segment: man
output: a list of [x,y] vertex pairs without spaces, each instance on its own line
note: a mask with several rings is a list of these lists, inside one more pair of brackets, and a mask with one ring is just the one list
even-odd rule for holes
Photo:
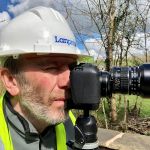
[[66,107],[66,103],[70,96],[69,88],[70,90],[69,76],[70,72],[69,67],[71,64],[76,62],[79,55],[76,51],[75,39],[72,32],[62,15],[53,9],[44,7],[36,7],[22,14],[11,21],[0,33],[0,50],[1,68],[0,73],[2,81],[6,90],[0,101],[0,149],[4,148],[6,150],[49,150],[57,149],[60,150],[70,149],[66,145],[66,141],[74,139],[74,130],[73,126],[74,120],[73,116]]

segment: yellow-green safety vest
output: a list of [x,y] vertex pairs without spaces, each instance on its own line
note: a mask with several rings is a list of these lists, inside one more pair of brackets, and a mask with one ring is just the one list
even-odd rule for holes
[[[1,96],[0,99],[0,137],[4,145],[5,150],[14,150],[12,142],[11,135],[7,126],[7,124],[4,116],[3,107],[3,96]],[[58,124],[55,128],[56,132],[56,134],[57,150],[67,150],[66,141],[66,134],[65,127],[63,123],[60,123],[62,124]],[[76,120],[74,116],[71,111],[69,111],[69,115],[71,119],[73,124],[75,125],[75,120]]]

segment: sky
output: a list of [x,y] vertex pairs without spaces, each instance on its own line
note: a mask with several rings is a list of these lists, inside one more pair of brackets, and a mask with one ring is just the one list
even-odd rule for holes
[[7,2],[9,1],[1,0],[0,1],[0,12],[1,12],[7,9],[7,4],[8,6]]

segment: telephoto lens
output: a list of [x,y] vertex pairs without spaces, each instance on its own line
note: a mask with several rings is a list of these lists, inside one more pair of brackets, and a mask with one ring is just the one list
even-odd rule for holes
[[111,79],[110,80],[111,93],[119,93],[128,94],[139,95],[139,96],[147,98],[150,97],[150,64],[142,64],[142,65],[134,67],[113,67],[110,72]]

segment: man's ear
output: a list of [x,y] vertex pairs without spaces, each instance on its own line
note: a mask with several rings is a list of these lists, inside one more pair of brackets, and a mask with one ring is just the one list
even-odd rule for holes
[[5,88],[6,88],[6,91],[8,91],[10,95],[14,96],[18,95],[19,91],[19,87],[15,78],[9,71],[8,69],[4,68],[3,67],[0,71],[0,76]]

